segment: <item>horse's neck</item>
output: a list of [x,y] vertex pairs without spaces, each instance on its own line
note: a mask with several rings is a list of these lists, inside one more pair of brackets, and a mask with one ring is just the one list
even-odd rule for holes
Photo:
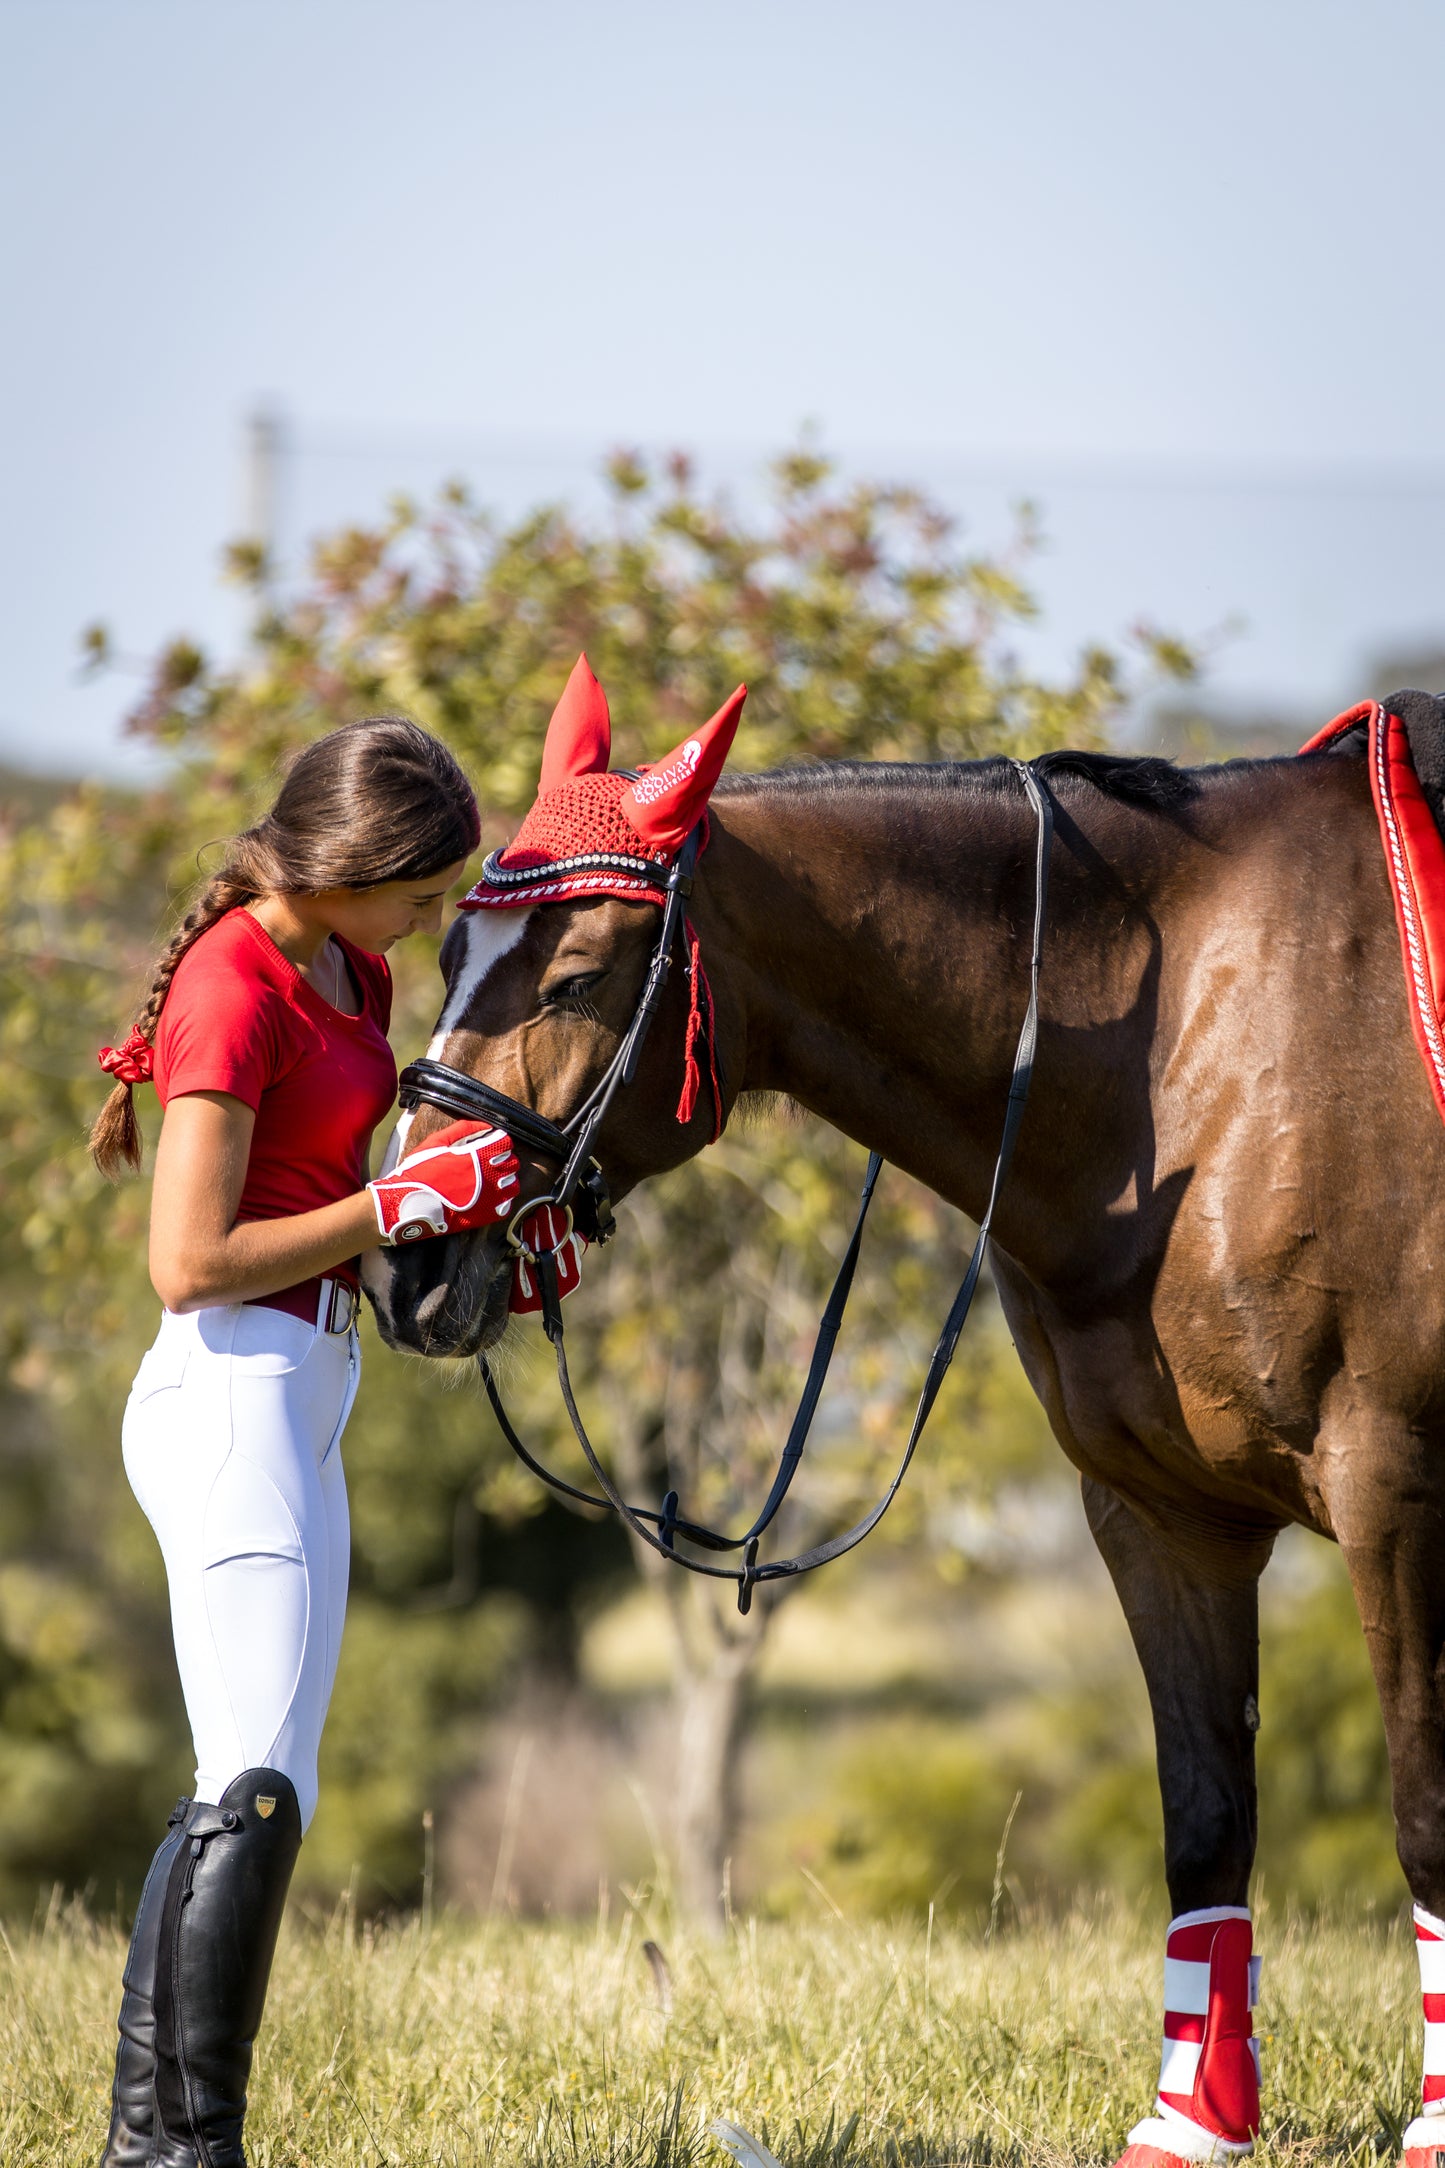
[[[742,1088],[782,1091],[977,1217],[987,1197],[1028,989],[1034,894],[1035,816],[1012,771],[988,766],[945,783],[936,773],[824,776],[816,787],[765,779],[720,801],[706,870],[708,908],[717,911],[724,967],[745,1019]],[[1121,1038],[1146,1027],[1152,934],[1137,895],[1126,915],[1112,883],[1091,901],[1075,855],[1056,850],[1045,954],[1043,1048],[1016,1166],[998,1220],[1001,1240],[1020,1257],[1037,1248],[1078,1168],[1130,1162],[1127,1126],[1148,1116],[1120,1087]],[[1066,1075],[1060,1061],[1054,1022],[1070,1032]]]

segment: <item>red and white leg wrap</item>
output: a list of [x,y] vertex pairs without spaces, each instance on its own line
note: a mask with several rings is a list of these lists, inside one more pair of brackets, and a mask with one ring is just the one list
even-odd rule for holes
[[1436,2153],[1445,2156],[1445,1922],[1416,1904],[1413,1910],[1424,2014],[1424,2067],[1421,2114],[1410,2123],[1403,2136],[1403,2150],[1408,2168],[1445,2168],[1445,2158],[1437,2164]]
[[1218,1907],[1187,1913],[1171,1922],[1166,1943],[1164,2040],[1159,2087],[1154,2113],[1134,2128],[1117,2168],[1162,2168],[1180,2162],[1220,2162],[1250,2153],[1259,2125],[1259,2059],[1250,2016],[1258,1993],[1258,1960],[1253,1957],[1251,1915],[1245,1907]]

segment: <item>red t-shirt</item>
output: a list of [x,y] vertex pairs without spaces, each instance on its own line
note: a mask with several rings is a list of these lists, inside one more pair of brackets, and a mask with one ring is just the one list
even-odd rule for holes
[[[221,1091],[244,1101],[256,1115],[238,1221],[289,1217],[351,1196],[366,1183],[371,1135],[394,1103],[398,1072],[385,1034],[391,1010],[391,979],[386,961],[336,937],[363,1001],[358,1016],[346,1016],[326,1001],[282,954],[250,911],[237,907],[208,929],[181,959],[165,1000],[156,1034],[154,1076],[161,1103],[194,1091]],[[355,1265],[342,1265],[331,1275],[357,1285]]]

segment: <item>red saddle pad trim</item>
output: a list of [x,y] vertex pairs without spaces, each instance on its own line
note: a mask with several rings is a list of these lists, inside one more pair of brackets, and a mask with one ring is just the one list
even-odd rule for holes
[[1371,784],[1398,927],[1412,1029],[1440,1116],[1445,1120],[1445,845],[1417,776],[1403,722],[1374,702],[1364,702],[1336,717],[1300,749],[1304,755],[1321,749],[1340,733],[1363,720],[1368,722],[1368,755]]

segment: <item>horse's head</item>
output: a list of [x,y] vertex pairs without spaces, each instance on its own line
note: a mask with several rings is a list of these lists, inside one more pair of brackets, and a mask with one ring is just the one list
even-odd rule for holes
[[[447,990],[428,1055],[561,1126],[572,1120],[606,1078],[637,1014],[660,933],[669,877],[706,808],[737,726],[744,690],[662,761],[634,772],[609,772],[610,724],[605,695],[582,657],[549,724],[537,800],[512,845],[489,860],[443,943],[441,962]],[[646,1045],[631,1082],[616,1093],[594,1147],[615,1199],[645,1177],[690,1157],[722,1126],[721,1088],[710,1060],[714,1018],[702,973],[678,968],[688,947],[680,918],[679,938]],[[433,1239],[369,1256],[362,1275],[384,1339],[395,1347],[431,1355],[470,1355],[493,1343],[506,1324],[514,1258],[504,1228]],[[518,1139],[525,1179],[513,1223],[556,1185],[559,1166]],[[456,1117],[423,1103],[402,1116],[387,1159]]]

